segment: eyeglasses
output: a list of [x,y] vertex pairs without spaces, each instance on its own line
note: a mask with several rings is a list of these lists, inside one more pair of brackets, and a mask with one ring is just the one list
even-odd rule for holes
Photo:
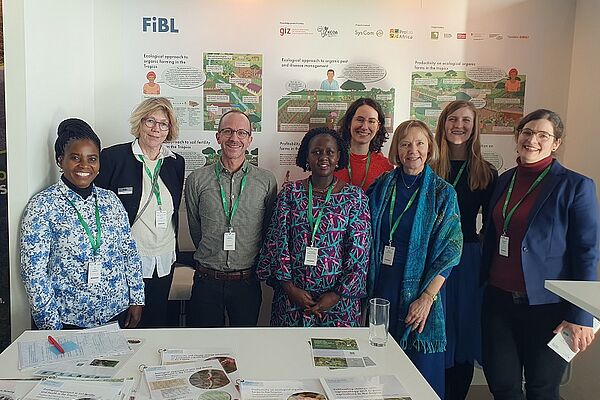
[[363,117],[359,116],[353,118],[353,121],[361,125],[362,125],[366,122],[369,128],[377,128],[379,124],[380,123],[378,119],[372,118],[366,119]]
[[248,131],[244,129],[239,129],[235,130],[230,128],[223,128],[218,132],[222,135],[227,138],[228,138],[232,137],[234,133],[238,135],[236,136],[241,139],[246,139],[250,137],[251,133]]
[[535,135],[538,141],[541,142],[546,142],[555,137],[556,136],[545,131],[534,131],[530,129],[526,128],[525,128],[518,131],[519,135],[523,137],[528,139]]
[[150,128],[154,128],[157,124],[158,126],[160,131],[167,131],[170,129],[171,125],[168,123],[163,122],[159,122],[152,118],[143,118],[142,120],[147,127]]

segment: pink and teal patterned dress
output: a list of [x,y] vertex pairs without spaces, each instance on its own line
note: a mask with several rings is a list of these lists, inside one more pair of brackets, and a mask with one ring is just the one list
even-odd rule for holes
[[[308,192],[300,180],[285,186],[278,195],[270,226],[261,253],[257,273],[258,277],[274,288],[274,295],[271,317],[271,326],[315,326],[330,327],[359,326],[361,310],[360,299],[366,296],[366,279],[369,262],[369,252],[371,237],[370,216],[367,197],[360,188],[347,184],[337,193],[332,193],[329,203],[325,204],[325,196],[313,196],[313,211],[315,219],[320,210],[324,207],[324,213],[315,237],[315,247],[319,248],[317,266],[309,266],[304,264],[305,247],[310,244],[311,232],[307,216],[308,204]],[[279,283],[283,281],[291,281],[295,286],[308,292],[315,301],[324,293],[334,291],[340,295],[340,300],[320,318],[313,315],[305,315],[301,309],[290,301]]]

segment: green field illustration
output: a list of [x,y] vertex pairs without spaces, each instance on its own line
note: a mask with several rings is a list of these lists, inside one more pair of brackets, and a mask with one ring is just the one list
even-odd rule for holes
[[361,97],[367,97],[375,99],[382,105],[385,116],[385,125],[388,132],[392,132],[394,124],[394,112],[395,92],[393,88],[387,91],[375,88],[370,90],[348,91],[336,91],[306,90],[289,93],[278,100],[277,127],[278,132],[299,132],[304,133],[313,128],[325,126],[332,129],[337,129],[343,116],[351,103]]
[[216,131],[220,117],[226,112],[233,108],[241,110],[249,116],[253,132],[261,132],[262,118],[262,80],[263,56],[259,54],[209,53],[204,53],[203,64],[206,75],[206,81],[203,87],[204,113],[204,131]]
[[[222,151],[221,149],[214,149],[209,146],[202,150],[202,154],[204,155],[205,159],[205,165],[211,165],[216,163],[220,159]],[[259,148],[255,148],[254,149],[245,151],[245,157],[248,162],[258,167]]]
[[413,72],[411,79],[411,101],[410,112],[411,118],[423,121],[434,131],[437,123],[438,116],[447,104],[455,100],[469,100],[478,108],[481,134],[514,134],[517,122],[523,115],[525,87],[525,75],[518,75],[513,83],[507,83],[508,79],[502,79],[491,82],[481,82],[470,79],[465,71],[456,71],[451,70],[444,72]]

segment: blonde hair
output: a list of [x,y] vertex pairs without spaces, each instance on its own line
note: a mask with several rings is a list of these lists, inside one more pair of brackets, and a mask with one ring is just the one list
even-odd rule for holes
[[179,131],[179,127],[174,109],[171,103],[167,98],[161,97],[151,97],[153,98],[148,98],[141,102],[133,111],[129,119],[130,127],[130,133],[138,139],[141,129],[142,119],[156,111],[159,110],[164,112],[169,120],[170,128],[165,141],[170,142],[177,139]]
[[471,102],[461,100],[457,100],[448,104],[439,116],[436,131],[435,140],[439,150],[439,159],[431,165],[434,171],[445,180],[449,180],[450,166],[450,159],[449,148],[446,136],[445,125],[447,119],[449,115],[462,108],[468,108],[473,114],[473,128],[470,136],[466,144],[467,148],[467,166],[469,177],[469,188],[471,191],[484,189],[493,181],[493,174],[491,164],[484,160],[481,154],[480,138],[479,117],[475,107]]
[[407,135],[410,128],[419,128],[424,132],[428,142],[428,153],[426,163],[431,163],[436,161],[438,157],[438,150],[432,132],[426,124],[418,120],[408,120],[403,122],[395,129],[391,143],[388,158],[391,163],[396,166],[401,166],[400,159],[399,161],[398,146],[399,142]]

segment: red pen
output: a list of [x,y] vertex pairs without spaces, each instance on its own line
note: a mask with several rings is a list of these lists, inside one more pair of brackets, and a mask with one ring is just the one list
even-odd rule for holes
[[61,345],[51,336],[49,334],[48,338],[48,342],[53,346],[62,354],[66,353],[65,352]]

